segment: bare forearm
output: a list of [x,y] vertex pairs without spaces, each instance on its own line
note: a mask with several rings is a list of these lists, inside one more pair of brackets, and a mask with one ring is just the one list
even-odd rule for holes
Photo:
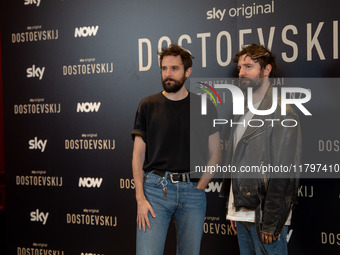
[[[196,187],[199,189],[205,189],[206,187],[209,183],[213,177],[215,173],[205,172],[201,177]],[[212,157],[211,157],[207,164],[207,168],[208,170],[208,166],[216,166],[216,164],[220,164],[221,160],[220,161],[220,157],[216,156]]]
[[[210,156],[209,160],[207,164],[207,168],[210,166],[216,166],[216,165],[221,163],[221,152],[220,139],[219,132],[216,132],[216,133],[210,136],[209,139],[209,152]],[[203,190],[208,184],[215,174],[208,171],[204,173],[203,174],[198,183],[196,187]]]
[[141,137],[136,137],[134,146],[132,162],[132,167],[133,177],[135,181],[135,186],[136,198],[137,202],[141,199],[145,199],[143,188],[144,174],[143,166],[145,158],[145,145],[143,141],[142,142]]
[[139,170],[135,169],[133,171],[133,176],[135,181],[135,185],[136,199],[142,198],[144,197],[143,186],[143,178],[144,174],[143,170]]

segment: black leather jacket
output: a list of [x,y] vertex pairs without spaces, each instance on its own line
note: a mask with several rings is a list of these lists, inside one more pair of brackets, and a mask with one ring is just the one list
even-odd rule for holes
[[[239,170],[243,166],[283,166],[288,167],[300,164],[301,156],[301,140],[300,125],[297,113],[290,105],[287,105],[287,111],[285,116],[281,116],[281,100],[279,92],[277,110],[268,116],[254,115],[253,119],[261,119],[265,124],[261,127],[248,127],[238,143],[234,153],[233,152],[233,139],[236,125],[233,126],[226,154],[226,165],[230,165],[234,166]],[[243,208],[256,211],[256,217],[255,221],[259,231],[271,234],[278,238],[293,206],[297,201],[298,180],[297,175],[292,172],[279,177],[279,173],[262,173],[254,174],[250,176],[244,173],[231,173],[232,187],[234,198],[234,205],[237,211]],[[272,87],[269,87],[264,98],[259,106],[258,110],[266,110],[271,108],[272,104]],[[295,127],[284,127],[280,122],[285,119],[292,119],[297,121],[298,125]],[[230,183],[230,178],[226,178],[223,189],[225,197],[229,199]],[[282,124],[289,125],[294,125],[287,121]],[[260,121],[252,124],[259,126]],[[273,119],[277,121],[267,121]]]

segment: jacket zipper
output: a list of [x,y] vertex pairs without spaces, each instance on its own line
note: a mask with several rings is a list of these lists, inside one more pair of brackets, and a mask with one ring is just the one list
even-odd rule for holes
[[[245,140],[243,140],[247,143],[251,140],[260,135],[266,132],[266,131],[270,126],[271,125],[267,125],[267,126],[263,131],[259,133],[254,136],[250,137],[249,139]],[[248,134],[248,136],[249,136],[255,132],[256,131],[255,129],[252,133]]]

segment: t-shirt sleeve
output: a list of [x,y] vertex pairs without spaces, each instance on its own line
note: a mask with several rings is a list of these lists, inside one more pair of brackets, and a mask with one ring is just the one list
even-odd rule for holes
[[136,135],[141,136],[144,142],[146,142],[146,103],[141,102],[138,107],[135,118],[134,128],[131,134],[132,135],[132,139],[134,140]]

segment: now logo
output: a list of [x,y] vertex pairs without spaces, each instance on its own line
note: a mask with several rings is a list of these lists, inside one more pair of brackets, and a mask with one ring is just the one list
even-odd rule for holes
[[78,103],[77,106],[77,112],[87,112],[85,113],[92,112],[98,112],[99,109],[101,105],[101,102],[84,102],[82,103]]
[[221,192],[222,184],[222,182],[211,182],[207,185],[209,186],[205,189],[205,192]]
[[99,28],[99,26],[91,26],[93,27],[87,26],[89,27],[83,27],[75,28],[74,38],[75,37],[81,37],[96,36],[97,32]]
[[103,178],[98,178],[84,177],[80,177],[79,180],[78,186],[81,187],[92,188],[96,188],[94,187],[100,188],[101,184],[102,184]]

